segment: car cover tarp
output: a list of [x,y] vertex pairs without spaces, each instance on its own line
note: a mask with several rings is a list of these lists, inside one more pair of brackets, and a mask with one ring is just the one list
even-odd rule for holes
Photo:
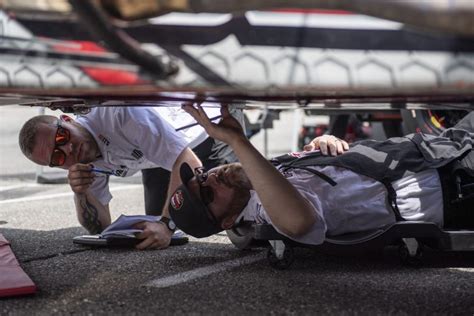
[[36,286],[27,274],[23,270],[20,266],[10,246],[10,244],[0,232],[0,297],[13,296],[19,295],[32,294],[36,292]]

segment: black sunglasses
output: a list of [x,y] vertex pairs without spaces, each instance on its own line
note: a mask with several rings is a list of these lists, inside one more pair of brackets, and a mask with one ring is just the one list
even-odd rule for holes
[[60,119],[57,122],[57,130],[55,136],[55,146],[52,153],[49,165],[51,167],[58,167],[63,165],[66,161],[67,156],[65,152],[57,147],[67,144],[70,140],[70,131],[62,126]]
[[[203,184],[207,181],[208,177],[208,173],[203,167],[199,167],[194,169],[194,171],[197,181],[199,185],[199,190],[200,196],[202,203],[206,206],[213,202],[214,198],[214,192],[212,188],[208,186],[203,186]],[[214,214],[209,210],[208,209],[208,213],[212,220],[216,223],[218,223],[218,221]]]
[[208,172],[202,167],[197,167],[199,168],[195,168],[194,172],[198,183],[199,184],[201,201],[202,201],[204,205],[208,205],[213,202],[214,198],[214,193],[211,187],[207,186],[203,186],[203,185],[207,180],[208,176]]

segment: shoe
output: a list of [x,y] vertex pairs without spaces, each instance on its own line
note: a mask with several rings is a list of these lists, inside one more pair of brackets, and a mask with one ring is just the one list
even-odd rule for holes
[[170,246],[176,246],[183,245],[189,242],[189,239],[186,234],[182,231],[178,229],[173,233],[173,234],[171,238]]

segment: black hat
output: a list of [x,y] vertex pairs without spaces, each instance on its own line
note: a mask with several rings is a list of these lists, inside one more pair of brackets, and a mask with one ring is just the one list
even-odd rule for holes
[[187,163],[183,163],[180,167],[180,175],[182,183],[170,198],[169,208],[169,212],[172,219],[181,230],[188,234],[198,238],[208,237],[223,230],[220,225],[212,216],[209,209],[203,204],[201,200],[190,191],[187,187],[188,182],[194,177],[194,173],[191,168]]

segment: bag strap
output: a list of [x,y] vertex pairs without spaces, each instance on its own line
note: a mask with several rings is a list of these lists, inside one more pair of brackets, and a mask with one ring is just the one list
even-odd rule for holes
[[282,170],[285,171],[289,169],[300,169],[305,170],[319,177],[323,180],[327,182],[332,186],[338,185],[336,184],[338,183],[331,178],[323,173],[308,167],[301,166],[281,165],[282,166]]
[[395,190],[392,185],[390,181],[384,180],[380,181],[383,183],[387,190],[388,194],[388,201],[397,221],[405,221],[405,220],[401,215],[396,201],[397,195]]

